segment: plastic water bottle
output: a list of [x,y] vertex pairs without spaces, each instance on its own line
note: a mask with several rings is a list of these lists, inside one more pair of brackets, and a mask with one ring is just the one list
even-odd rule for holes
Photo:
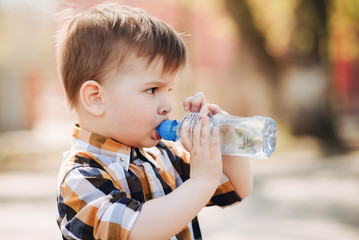
[[[210,120],[211,132],[214,126],[219,127],[220,133],[221,153],[225,155],[234,155],[247,156],[259,159],[265,159],[270,157],[276,146],[276,126],[274,122],[271,118],[262,116],[246,117],[239,117],[221,114],[217,114],[213,116],[209,116]],[[157,127],[157,131],[160,137],[166,140],[173,141],[177,141],[180,137],[181,128],[185,125],[189,125],[191,128],[191,133],[199,118],[198,113],[189,113],[179,122],[176,120],[166,120]]]

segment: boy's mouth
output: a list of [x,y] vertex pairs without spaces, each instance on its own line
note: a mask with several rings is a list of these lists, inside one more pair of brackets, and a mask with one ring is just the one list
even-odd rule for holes
[[156,129],[156,140],[161,140],[162,139],[158,133]]
[[162,139],[159,134],[157,130],[157,127],[164,121],[169,119],[167,118],[163,120],[162,120],[158,126],[157,126],[155,130],[156,134],[156,140],[161,140]]

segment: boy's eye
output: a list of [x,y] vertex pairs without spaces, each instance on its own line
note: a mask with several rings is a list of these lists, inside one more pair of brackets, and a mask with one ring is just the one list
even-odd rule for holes
[[156,87],[148,89],[145,91],[150,94],[154,94],[155,92],[158,88]]

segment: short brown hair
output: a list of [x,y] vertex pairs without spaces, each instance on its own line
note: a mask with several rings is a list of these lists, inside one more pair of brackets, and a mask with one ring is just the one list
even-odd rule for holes
[[101,83],[111,71],[123,69],[129,56],[133,54],[137,57],[145,58],[150,65],[157,58],[163,58],[163,73],[175,73],[186,65],[187,59],[187,51],[183,39],[169,25],[140,9],[126,6],[115,3],[106,3],[97,5],[85,11],[78,13],[73,16],[62,37],[58,34],[57,42],[58,46],[58,62],[60,74],[64,85],[70,107],[73,108],[77,103],[78,93],[83,83],[88,80],[94,80]]

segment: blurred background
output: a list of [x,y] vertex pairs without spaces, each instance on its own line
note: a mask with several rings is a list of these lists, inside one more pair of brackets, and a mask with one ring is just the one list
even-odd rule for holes
[[[172,97],[174,108],[172,118],[181,118],[184,114],[181,103],[184,98],[202,90],[210,103],[216,103],[233,115],[243,116],[266,115],[276,120],[278,139],[277,148],[269,160],[253,160],[254,184],[253,194],[238,205],[224,209],[213,207],[204,209],[199,215],[204,239],[284,240],[288,239],[303,240],[333,239],[354,240],[359,239],[359,85],[359,0],[189,0],[129,0],[119,2],[142,8],[173,26],[177,31],[183,33],[189,49],[191,66],[190,70],[181,75]],[[62,160],[61,154],[69,147],[72,126],[77,118],[68,110],[62,85],[57,73],[54,40],[53,36],[59,25],[54,14],[66,6],[62,0],[0,0],[0,239],[62,239],[55,221],[57,173]],[[80,8],[87,8],[102,1],[73,0],[68,2]]]

